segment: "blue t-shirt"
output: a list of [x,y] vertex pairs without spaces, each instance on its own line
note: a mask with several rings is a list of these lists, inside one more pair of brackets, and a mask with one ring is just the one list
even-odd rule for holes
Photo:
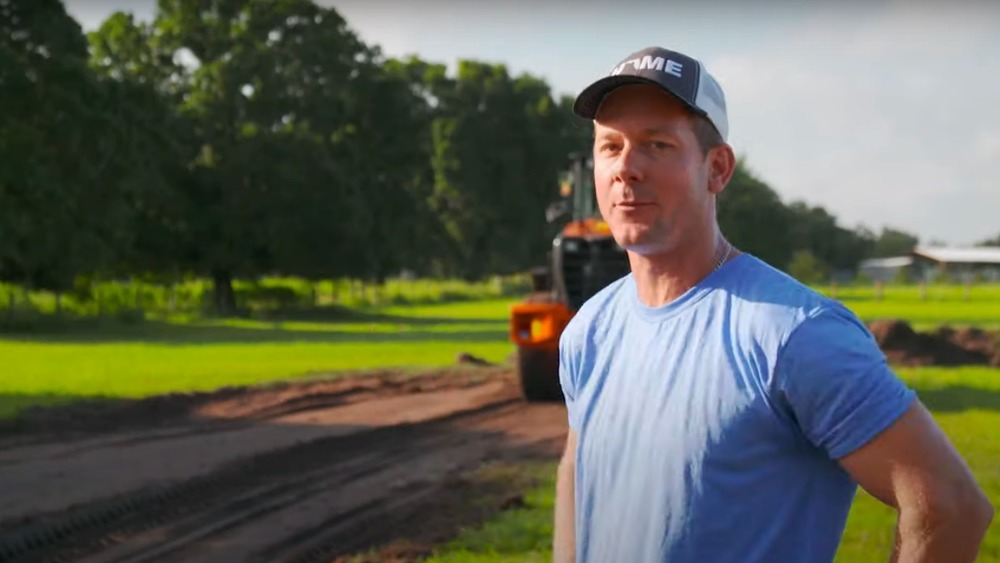
[[833,561],[857,487],[836,460],[869,441],[903,413],[916,395],[889,370],[884,355],[865,326],[846,307],[812,290],[749,254],[741,254],[671,303],[655,309],[641,303],[631,274],[613,283],[583,305],[561,335],[560,376],[568,410],[569,424],[578,434],[575,483],[577,561],[591,563],[752,563],[756,562],[809,563]]

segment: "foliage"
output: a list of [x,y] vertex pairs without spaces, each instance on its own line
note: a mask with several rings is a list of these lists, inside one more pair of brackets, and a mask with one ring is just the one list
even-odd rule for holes
[[1000,247],[1000,234],[998,234],[994,237],[985,239],[977,243],[977,246],[981,246]]
[[795,252],[789,266],[789,274],[796,278],[803,283],[811,284],[819,282],[825,279],[827,275],[826,266],[822,263],[808,250],[800,250]]
[[[244,285],[270,275],[308,280],[348,279],[378,286],[405,271],[417,276],[477,280],[520,272],[544,262],[557,226],[545,222],[545,207],[558,197],[558,178],[572,152],[588,149],[591,125],[571,114],[572,97],[555,93],[540,76],[513,74],[501,63],[459,59],[451,75],[445,63],[384,56],[378,46],[365,44],[337,10],[306,0],[159,1],[152,21],[141,22],[125,12],[114,13],[87,35],[56,0],[3,0],[0,4],[0,145],[6,157],[0,180],[0,282],[73,296],[77,303],[101,303],[100,292],[116,279],[169,291],[194,278],[212,281],[206,303],[219,313],[238,312]],[[878,237],[863,229],[848,230],[823,209],[798,202],[787,204],[742,162],[720,202],[720,223],[738,246],[785,270],[796,252],[808,250],[825,270],[851,270],[864,256],[893,247],[891,230]]]
[[863,258],[869,255],[872,244],[871,236],[863,229],[850,230],[838,224],[835,217],[822,208],[797,201],[786,204],[768,184],[756,176],[742,158],[733,176],[719,200],[718,216],[721,229],[740,248],[755,255],[777,268],[790,272],[790,268],[797,253],[805,251],[815,260],[814,272],[823,272],[823,277],[834,271],[853,270]]
[[904,255],[908,255],[919,243],[919,238],[915,235],[887,227],[882,229],[881,234],[875,242],[871,255],[878,258]]
[[[237,308],[245,318],[262,318],[287,314],[324,316],[330,308],[366,309],[410,305],[442,305],[461,302],[519,298],[530,291],[530,279],[525,275],[494,276],[475,283],[457,279],[421,280],[391,278],[378,285],[350,279],[311,280],[287,277],[265,277],[234,282],[233,289]],[[0,331],[43,329],[104,318],[131,320],[175,318],[180,315],[190,319],[214,317],[211,279],[191,278],[168,284],[148,283],[138,279],[89,283],[82,281],[65,295],[44,291],[26,291],[20,287],[0,283]]]

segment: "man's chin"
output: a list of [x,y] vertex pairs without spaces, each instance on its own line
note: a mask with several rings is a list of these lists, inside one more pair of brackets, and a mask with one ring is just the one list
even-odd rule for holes
[[650,233],[648,229],[637,228],[634,226],[630,226],[613,233],[614,237],[619,246],[631,252],[642,253],[646,252],[651,243],[655,243],[655,237]]
[[649,256],[662,253],[664,249],[662,244],[658,244],[656,240],[636,239],[624,239],[618,241],[619,246],[631,253],[641,256]]
[[647,236],[637,236],[639,233],[625,233],[615,237],[617,244],[625,250],[633,254],[640,256],[648,256],[661,255],[669,250],[669,244],[664,241],[659,237],[652,236],[652,233],[642,233]]

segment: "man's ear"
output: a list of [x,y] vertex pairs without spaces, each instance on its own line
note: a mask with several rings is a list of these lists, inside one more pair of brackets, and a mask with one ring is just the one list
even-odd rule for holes
[[734,173],[736,165],[736,158],[731,146],[727,144],[725,144],[712,148],[709,152],[707,156],[709,168],[709,177],[708,188],[711,193],[717,195],[723,191]]

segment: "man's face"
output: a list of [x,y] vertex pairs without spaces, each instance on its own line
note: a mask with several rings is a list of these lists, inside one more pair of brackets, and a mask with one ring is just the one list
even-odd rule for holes
[[595,137],[593,150],[596,197],[599,208],[615,239],[623,248],[641,255],[665,253],[681,246],[705,230],[701,228],[714,219],[714,194],[722,188],[709,181],[712,174],[711,159],[703,156],[687,110],[681,102],[652,86],[632,85],[618,88],[606,98],[595,119]]

